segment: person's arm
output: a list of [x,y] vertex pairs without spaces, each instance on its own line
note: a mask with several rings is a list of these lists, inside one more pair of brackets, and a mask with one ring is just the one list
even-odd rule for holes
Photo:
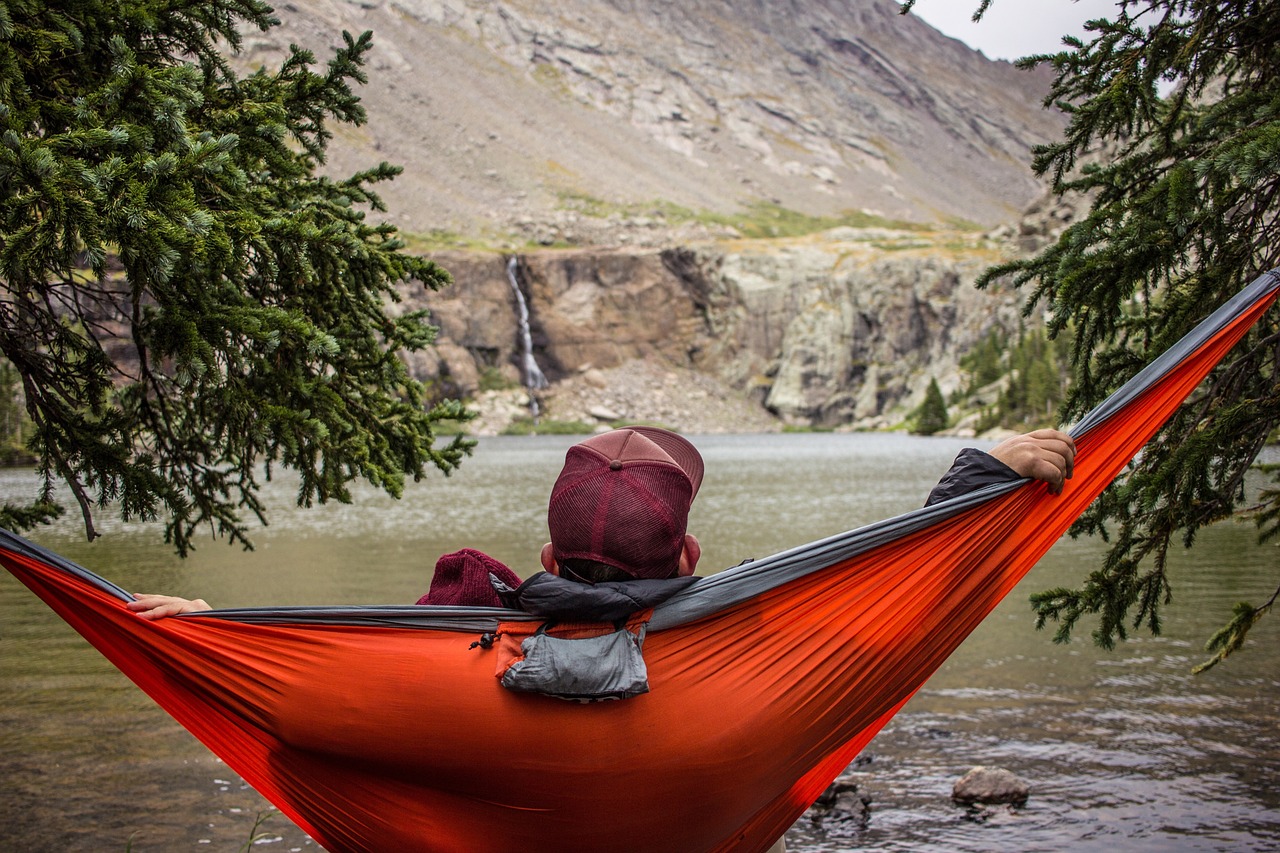
[[926,506],[964,494],[992,484],[1028,478],[1047,482],[1052,494],[1060,494],[1067,480],[1073,475],[1075,445],[1070,436],[1056,429],[1043,429],[1012,437],[1001,442],[987,452],[969,448],[962,450],[949,470],[930,493]]
[[190,600],[174,596],[151,594],[135,594],[135,600],[126,604],[128,609],[137,613],[141,618],[153,620],[191,612],[205,611],[213,609],[202,599]]

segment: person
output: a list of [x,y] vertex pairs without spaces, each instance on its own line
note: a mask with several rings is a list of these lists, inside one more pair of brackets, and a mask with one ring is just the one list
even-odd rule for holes
[[[456,606],[518,606],[543,596],[569,598],[559,606],[610,615],[617,604],[606,602],[602,611],[590,587],[598,587],[614,596],[620,583],[645,582],[639,587],[622,587],[625,596],[642,589],[648,607],[690,584],[702,552],[697,537],[687,530],[688,513],[704,476],[704,460],[691,442],[676,433],[656,427],[632,426],[597,434],[568,448],[564,466],[552,487],[548,505],[550,540],[538,555],[546,576],[571,583],[571,587],[537,575],[525,582],[501,562],[471,548],[440,557],[429,591],[417,604]],[[1051,493],[1060,495],[1073,472],[1075,445],[1070,436],[1056,429],[1040,429],[1006,439],[988,451],[965,448],[928,496],[926,506],[995,483],[1026,478],[1046,482]],[[139,594],[126,606],[147,620],[212,609],[203,599],[188,599],[162,594]]]
[[[417,603],[440,606],[509,606],[547,617],[566,616],[589,620],[614,621],[662,602],[691,583],[702,551],[696,536],[687,530],[688,515],[705,473],[701,455],[686,438],[656,427],[632,426],[598,434],[570,447],[548,500],[548,527],[552,538],[539,552],[543,571],[522,582],[507,566],[480,551],[465,549],[440,557],[428,592]],[[927,498],[926,506],[995,483],[1025,478],[1044,481],[1053,494],[1060,494],[1073,472],[1075,447],[1070,435],[1046,428],[1007,439],[988,452],[965,448]],[[207,602],[161,595],[139,595],[128,606],[146,620],[209,609]],[[786,852],[785,833],[766,853]]]

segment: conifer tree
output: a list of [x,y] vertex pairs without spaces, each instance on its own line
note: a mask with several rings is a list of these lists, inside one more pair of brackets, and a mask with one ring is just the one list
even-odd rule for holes
[[1004,377],[1007,369],[1003,362],[1003,358],[1007,345],[1007,338],[998,330],[994,330],[989,333],[971,350],[962,357],[961,365],[969,374],[969,381],[966,389],[966,393],[972,393]]
[[361,69],[371,37],[343,35],[327,66],[316,71],[314,55],[295,47],[279,67],[239,75],[227,61],[241,46],[240,32],[277,25],[268,6],[257,0],[136,0],[10,0],[0,3],[0,351],[20,375],[44,489],[33,505],[0,511],[3,526],[23,528],[58,514],[54,485],[64,483],[94,538],[94,512],[113,502],[125,519],[164,518],[167,538],[184,555],[199,528],[248,545],[246,518],[263,516],[259,482],[280,465],[300,473],[299,504],[350,499],[349,483],[362,477],[398,496],[407,477],[420,478],[430,466],[450,471],[469,447],[464,440],[434,447],[434,422],[462,414],[457,403],[429,405],[422,386],[411,379],[397,353],[430,345],[433,333],[422,315],[395,307],[401,288],[444,285],[448,276],[431,262],[406,254],[394,228],[366,221],[365,211],[382,210],[372,186],[399,171],[384,163],[342,180],[320,175],[333,123],[361,124],[365,115],[351,84],[366,81]]
[[948,427],[948,418],[946,402],[935,378],[931,378],[924,399],[916,412],[914,432],[921,435],[932,435]]
[[[1048,63],[1057,74],[1046,103],[1060,106],[1070,118],[1062,140],[1036,149],[1033,169],[1052,178],[1054,192],[1089,199],[1089,212],[1038,255],[988,270],[984,283],[1007,276],[1030,289],[1027,307],[1047,306],[1054,331],[1075,324],[1074,386],[1062,413],[1067,420],[1090,408],[1257,275],[1280,265],[1280,13],[1274,0],[1121,0],[1114,15],[1088,23],[1086,38],[1065,38],[1062,52],[1022,59],[1023,67]],[[1266,542],[1280,537],[1280,487],[1250,491],[1245,476],[1280,423],[1280,317],[1272,310],[1151,442],[1127,477],[1096,502],[1076,530],[1112,533],[1112,545],[1104,563],[1077,589],[1053,589],[1033,598],[1041,623],[1056,621],[1063,640],[1082,617],[1096,615],[1095,641],[1108,648],[1132,627],[1160,631],[1162,607],[1173,593],[1166,565],[1172,544],[1192,545],[1199,530],[1248,506]],[[1208,644],[1211,665],[1241,646],[1250,627],[1277,601],[1273,594],[1268,601],[1238,604],[1234,617]],[[975,19],[991,4],[982,0]]]

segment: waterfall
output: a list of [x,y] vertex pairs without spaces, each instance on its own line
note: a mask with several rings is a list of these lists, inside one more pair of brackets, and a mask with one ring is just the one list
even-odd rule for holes
[[515,294],[518,313],[518,322],[522,352],[522,372],[525,386],[529,391],[530,409],[535,420],[539,414],[539,406],[534,391],[548,387],[548,381],[534,358],[530,331],[528,306],[518,281],[518,260],[515,255],[508,259],[506,268],[508,280]]

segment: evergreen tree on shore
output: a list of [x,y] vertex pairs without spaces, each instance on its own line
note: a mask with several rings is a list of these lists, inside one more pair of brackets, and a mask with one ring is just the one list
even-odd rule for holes
[[[1057,75],[1047,102],[1064,108],[1070,119],[1062,140],[1036,149],[1034,170],[1052,178],[1055,193],[1089,198],[1089,212],[1036,256],[988,270],[982,283],[1009,276],[1029,289],[1028,309],[1044,304],[1053,330],[1074,326],[1074,383],[1063,413],[1065,421],[1089,409],[1256,276],[1280,264],[1280,29],[1274,0],[1122,0],[1113,16],[1088,23],[1086,39],[1065,38],[1062,52],[1021,60],[1023,67],[1049,63]],[[1257,521],[1264,541],[1280,537],[1280,488],[1249,489],[1245,477],[1280,422],[1280,317],[1272,310],[1153,440],[1124,480],[1104,494],[1082,519],[1077,531],[1110,532],[1112,545],[1104,563],[1077,589],[1055,589],[1033,597],[1040,622],[1055,621],[1062,641],[1083,616],[1096,616],[1095,641],[1109,647],[1132,627],[1161,628],[1161,608],[1173,593],[1166,566],[1172,543],[1192,544],[1199,530],[1246,507]],[[1276,601],[1276,594],[1261,603],[1240,603],[1229,624],[1209,642],[1210,666],[1241,646],[1249,629]],[[981,0],[975,18],[992,2]]]
[[225,58],[239,49],[242,29],[268,29],[278,23],[259,0],[115,3],[102,0],[0,1],[0,352],[20,375],[44,492],[28,507],[5,506],[0,525],[23,528],[56,515],[55,485],[64,483],[94,538],[94,513],[114,502],[125,519],[166,519],[166,539],[185,554],[198,528],[247,544],[245,515],[261,518],[260,478],[282,465],[300,474],[299,504],[349,499],[349,482],[362,477],[394,494],[432,465],[449,472],[468,448],[462,440],[434,448],[434,423],[463,414],[456,403],[428,406],[424,388],[409,377],[397,353],[430,345],[433,332],[420,314],[395,310],[399,287],[442,287],[448,276],[431,262],[405,254],[393,227],[366,222],[364,211],[382,209],[372,186],[399,171],[385,163],[342,180],[319,175],[333,124],[361,124],[365,115],[351,84],[365,81],[361,68],[372,40],[347,34],[324,69],[296,46],[280,66],[240,76]]
[[924,399],[915,414],[913,432],[922,435],[932,435],[946,428],[949,424],[946,401],[939,387],[935,378],[931,378]]

